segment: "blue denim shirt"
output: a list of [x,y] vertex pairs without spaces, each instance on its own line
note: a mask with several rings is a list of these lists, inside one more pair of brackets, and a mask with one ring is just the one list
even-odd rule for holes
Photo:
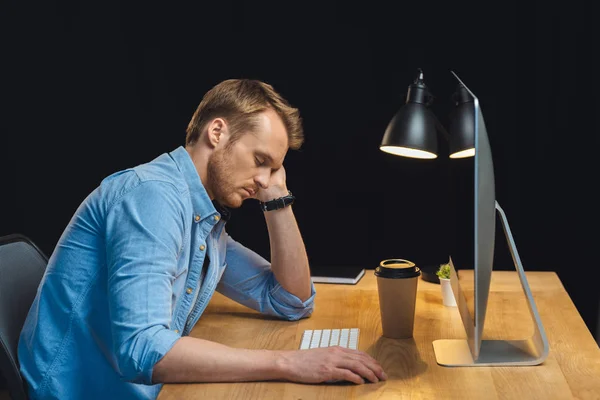
[[[152,383],[153,367],[171,348],[182,335],[188,335],[202,314],[215,290],[248,307],[263,313],[290,320],[306,317],[312,313],[315,290],[313,284],[311,297],[304,302],[288,292],[276,281],[268,261],[231,238],[224,229],[226,221],[210,199],[186,150],[180,147],[171,152],[163,154],[151,162],[110,175],[82,202],[59,240],[51,257],[21,333],[18,350],[21,371],[32,399],[156,399],[162,385]],[[210,259],[204,280],[201,271],[206,255]]]

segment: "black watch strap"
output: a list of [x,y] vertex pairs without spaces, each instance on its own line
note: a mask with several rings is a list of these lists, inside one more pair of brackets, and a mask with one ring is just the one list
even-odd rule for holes
[[281,209],[286,207],[294,203],[295,197],[292,192],[288,190],[288,195],[278,198],[265,202],[260,202],[260,206],[263,211],[269,211]]

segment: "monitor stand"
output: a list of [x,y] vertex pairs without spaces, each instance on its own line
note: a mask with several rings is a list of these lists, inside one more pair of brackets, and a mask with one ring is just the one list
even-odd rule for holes
[[478,359],[474,359],[466,339],[442,340],[434,340],[433,345],[437,363],[444,366],[452,366],[456,367],[463,366],[528,366],[541,364],[547,358],[549,350],[548,341],[526,277],[505,213],[496,201],[495,207],[501,218],[503,228],[516,269],[519,275],[520,280],[534,325],[534,333],[532,337],[522,340],[482,340]]

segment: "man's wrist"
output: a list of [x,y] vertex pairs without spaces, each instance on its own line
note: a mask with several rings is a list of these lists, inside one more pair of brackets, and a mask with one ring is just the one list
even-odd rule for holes
[[273,189],[259,197],[258,200],[261,202],[265,202],[269,201],[286,196],[287,195],[288,195],[289,190],[286,188],[273,188]]
[[287,194],[281,197],[277,198],[264,202],[260,201],[260,207],[263,212],[278,210],[285,208],[293,204],[295,200],[295,197],[289,189]]
[[290,378],[289,367],[290,361],[286,355],[290,351],[273,351],[274,359],[273,368],[273,372],[272,370],[273,375],[277,377],[276,379],[283,380],[289,380]]

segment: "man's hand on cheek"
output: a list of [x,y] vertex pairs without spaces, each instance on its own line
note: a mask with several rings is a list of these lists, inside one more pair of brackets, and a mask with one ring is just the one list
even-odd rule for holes
[[283,165],[281,168],[273,172],[271,176],[268,188],[258,190],[256,197],[259,201],[264,202],[268,201],[288,195],[288,190],[286,184],[286,174]]

